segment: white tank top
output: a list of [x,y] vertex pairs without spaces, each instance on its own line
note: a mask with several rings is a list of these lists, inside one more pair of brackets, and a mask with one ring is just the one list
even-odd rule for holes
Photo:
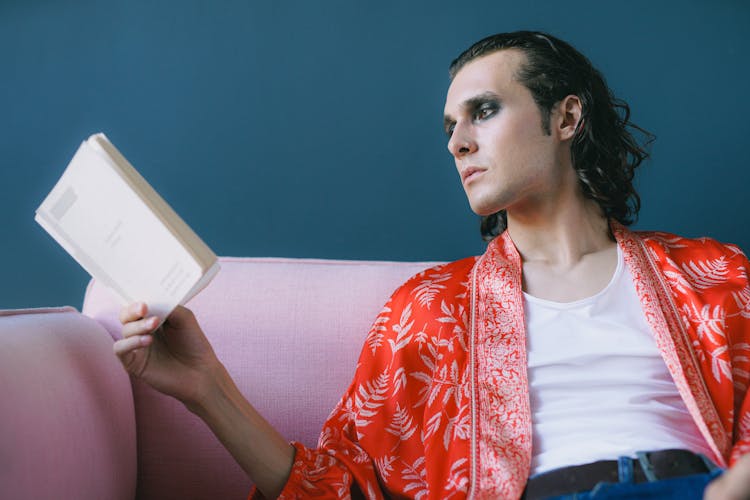
[[527,329],[528,369],[533,428],[532,475],[561,467],[635,455],[636,451],[682,448],[712,456],[708,446],[688,412],[658,350],[644,315],[629,272],[618,246],[618,264],[612,280],[604,289],[592,297],[568,303],[560,303],[536,298],[524,293],[524,304]]

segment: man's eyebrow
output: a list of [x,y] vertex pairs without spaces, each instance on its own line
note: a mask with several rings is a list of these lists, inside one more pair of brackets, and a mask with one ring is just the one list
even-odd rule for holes
[[[473,110],[477,108],[481,105],[489,101],[500,101],[500,96],[494,92],[490,91],[486,91],[463,101],[460,105],[460,109],[466,109]],[[444,114],[444,128],[454,123],[455,119],[449,114]]]
[[490,91],[486,91],[464,101],[461,105],[462,108],[473,109],[477,108],[480,105],[485,103],[489,101],[500,101],[500,96],[494,92]]

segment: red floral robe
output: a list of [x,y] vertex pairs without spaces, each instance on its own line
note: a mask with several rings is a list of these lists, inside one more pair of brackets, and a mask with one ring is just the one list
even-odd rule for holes
[[[340,497],[444,499],[455,498],[518,498],[522,494],[530,470],[532,429],[527,374],[520,257],[506,232],[490,243],[484,255],[434,267],[411,278],[392,295],[367,336],[353,382],[325,424],[316,450],[296,444],[296,462],[280,498]],[[748,261],[739,248],[706,239],[691,240],[669,234],[652,232],[634,233],[615,223],[612,229],[630,270],[646,317],[665,362],[688,409],[719,464],[726,467],[750,448],[750,404],[746,396],[750,373],[750,288],[748,284]]]

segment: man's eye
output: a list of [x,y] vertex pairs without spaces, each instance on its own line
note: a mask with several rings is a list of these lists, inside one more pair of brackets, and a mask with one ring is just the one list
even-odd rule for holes
[[497,110],[497,106],[489,104],[486,104],[481,107],[475,112],[474,117],[477,120],[482,120],[488,118],[494,114]]
[[451,124],[447,126],[446,125],[445,131],[447,136],[450,138],[453,134],[455,128],[455,124]]

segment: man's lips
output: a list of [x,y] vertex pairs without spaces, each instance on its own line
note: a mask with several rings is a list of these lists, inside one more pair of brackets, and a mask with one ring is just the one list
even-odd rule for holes
[[474,176],[486,170],[478,167],[471,166],[466,168],[461,171],[461,176],[462,182],[465,182]]

